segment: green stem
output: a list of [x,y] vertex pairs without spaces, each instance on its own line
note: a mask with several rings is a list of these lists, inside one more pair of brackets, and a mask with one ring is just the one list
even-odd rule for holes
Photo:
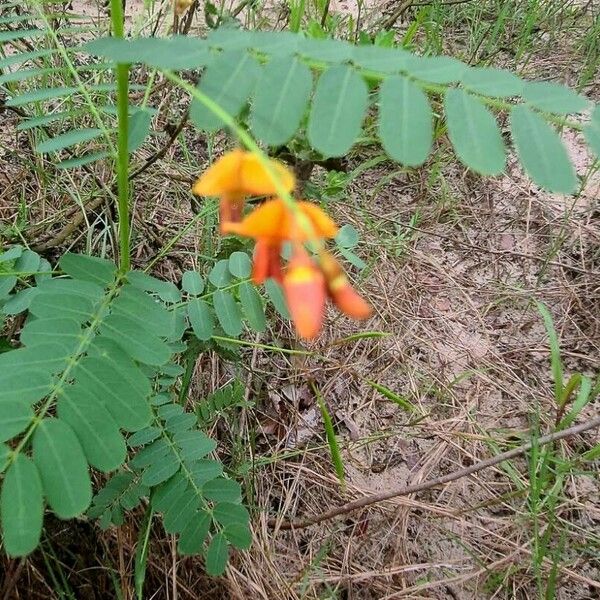
[[[116,167],[118,192],[119,250],[119,266],[120,272],[125,273],[130,269],[130,227],[129,204],[129,163],[128,140],[128,86],[129,64],[118,64],[116,68],[117,90],[117,110],[118,120],[117,159]],[[114,37],[124,38],[124,16],[121,0],[111,0],[111,23]]]

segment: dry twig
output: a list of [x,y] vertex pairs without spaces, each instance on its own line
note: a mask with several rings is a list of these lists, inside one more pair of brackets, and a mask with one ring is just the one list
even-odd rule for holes
[[524,454],[535,445],[539,446],[570,437],[600,426],[600,415],[589,421],[576,425],[564,430],[545,435],[534,441],[528,442],[518,447],[474,464],[468,467],[431,480],[427,480],[417,484],[403,487],[395,490],[369,495],[311,517],[294,521],[286,521],[281,523],[276,519],[269,519],[269,527],[286,530],[304,528],[354,511],[386,500],[415,493],[426,490],[457,480],[516,457]]

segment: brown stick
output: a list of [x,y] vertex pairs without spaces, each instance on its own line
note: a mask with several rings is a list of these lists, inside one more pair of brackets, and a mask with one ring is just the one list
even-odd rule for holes
[[277,519],[271,519],[267,522],[270,527],[284,530],[304,528],[354,511],[358,509],[390,499],[415,493],[426,490],[457,480],[521,455],[525,453],[536,445],[539,446],[570,437],[600,426],[600,415],[589,421],[571,427],[567,429],[542,436],[535,441],[529,442],[518,447],[474,464],[468,467],[431,480],[425,481],[414,485],[410,485],[394,490],[366,496],[317,515],[303,519],[279,523]]
[[165,156],[171,146],[174,144],[187,122],[189,113],[189,108],[188,108],[176,128],[174,129],[165,145],[148,158],[143,165],[129,176],[130,181],[136,178],[144,172],[157,161]]

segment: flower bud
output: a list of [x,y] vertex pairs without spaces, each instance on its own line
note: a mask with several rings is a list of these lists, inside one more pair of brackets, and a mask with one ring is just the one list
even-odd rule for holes
[[298,248],[295,253],[283,278],[283,289],[293,322],[300,337],[307,339],[311,339],[317,336],[322,327],[326,297],[325,279],[323,275],[310,258],[303,248]]

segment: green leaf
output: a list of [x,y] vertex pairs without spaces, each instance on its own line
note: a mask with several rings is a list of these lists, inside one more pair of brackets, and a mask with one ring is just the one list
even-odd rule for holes
[[248,526],[237,523],[226,526],[223,532],[229,543],[240,550],[246,550],[250,548],[252,544],[252,534]]
[[103,135],[102,130],[94,128],[71,130],[67,132],[48,139],[40,143],[36,147],[36,151],[42,153],[47,153],[59,151],[71,146],[89,141],[97,138]]
[[463,74],[461,81],[462,85],[471,92],[491,97],[502,98],[517,96],[523,91],[524,82],[520,78],[510,71],[501,69],[486,67],[469,67]]
[[30,250],[25,249],[22,253],[20,257],[16,260],[14,269],[18,272],[25,273],[29,273],[34,272],[38,270],[40,264],[41,258],[38,254]]
[[23,253],[23,247],[19,245],[16,245],[5,251],[0,254],[0,263],[12,261],[18,259]]
[[3,472],[6,466],[7,461],[11,452],[11,450],[4,444],[0,444],[0,472]]
[[0,495],[0,519],[2,527],[4,551],[11,556],[25,556],[34,550],[39,542],[42,528],[43,516],[43,501],[42,486],[37,468],[31,460],[20,453],[6,472]]
[[197,68],[210,62],[211,56],[208,46],[204,40],[194,36],[174,36],[168,39],[150,38],[121,39],[112,37],[100,38],[84,44],[81,49],[87,53],[105,57],[116,62],[129,63],[142,63],[159,68],[176,70]]
[[137,324],[140,329],[146,329],[160,337],[169,337],[173,332],[174,323],[171,312],[167,310],[164,306],[146,293],[132,286],[124,286],[120,291],[119,295],[113,303],[111,309],[113,314],[120,315]]
[[520,160],[525,170],[535,183],[548,191],[568,194],[574,192],[577,186],[577,178],[565,148],[556,132],[541,116],[525,106],[519,105],[511,109],[510,122],[513,142]]
[[299,127],[309,99],[312,88],[312,73],[306,65],[294,57],[287,56],[274,58],[262,68],[262,72],[255,93],[254,100],[251,107],[250,124],[255,135],[269,145],[282,145],[290,140]]
[[386,73],[394,74],[399,73],[406,68],[412,55],[410,53],[398,48],[385,48],[369,45],[358,45],[353,48],[352,55],[352,59],[355,64],[365,69]]
[[298,52],[307,58],[316,61],[323,61],[337,63],[343,62],[351,59],[354,46],[343,40],[331,39],[325,39],[319,40],[312,38],[300,38],[298,45]]
[[26,375],[25,380],[32,373],[38,372],[50,374],[59,372],[64,369],[70,357],[61,345],[54,343],[47,343],[31,347],[21,348],[0,354],[0,389],[4,388],[6,381],[11,380],[12,384],[19,393],[25,393],[26,390],[35,388],[32,382],[25,381],[23,386],[17,388],[18,384],[15,377]]
[[283,56],[295,54],[298,49],[298,45],[302,38],[294,33],[287,31],[261,31],[255,30],[250,32],[248,31],[237,30],[237,37],[246,37],[249,47],[273,56]]
[[9,98],[6,102],[6,106],[19,107],[34,102],[41,102],[49,100],[73,95],[79,91],[76,87],[59,87],[55,88],[40,88]]
[[[32,368],[22,367],[28,363],[19,363],[22,370],[18,370],[14,372],[7,371],[3,369],[0,373],[0,405],[6,402],[17,402],[23,404],[31,404],[38,401],[49,393],[52,387],[52,378],[50,373]],[[0,354],[0,358],[17,353],[19,353],[19,349]]]
[[589,106],[589,100],[567,87],[557,83],[551,82],[526,82],[522,94],[523,99],[529,104],[543,111],[563,115],[581,112]]
[[226,502],[222,502],[215,505],[213,512],[214,519],[224,527],[234,524],[240,524],[247,527],[250,519],[250,516],[246,507],[241,504],[238,504]]
[[226,334],[233,337],[239,336],[243,329],[241,312],[238,305],[233,297],[228,291],[218,290],[213,295],[214,308],[218,319]]
[[212,539],[206,552],[206,571],[208,575],[217,576],[224,574],[228,559],[228,546],[226,538],[223,533],[217,533]]
[[21,332],[21,342],[29,346],[51,342],[61,344],[65,349],[67,353],[72,353],[78,346],[81,342],[81,327],[78,322],[71,319],[58,318],[52,318],[29,320]]
[[3,69],[8,66],[15,64],[23,63],[28,61],[47,56],[55,52],[55,49],[42,49],[40,50],[36,50],[29,52],[23,52],[3,57],[0,61],[0,68]]
[[[198,90],[209,98],[223,110],[231,116],[236,117],[246,103],[255,83],[260,68],[258,63],[249,53],[242,51],[225,51],[207,67],[198,85]],[[221,119],[195,98],[191,102],[190,119],[198,128],[209,131],[215,131],[224,125]]]
[[186,491],[188,488],[188,480],[186,476],[179,472],[170,479],[159,486],[154,490],[151,499],[152,505],[156,511],[163,512],[173,505]]
[[204,341],[209,340],[212,336],[214,331],[215,321],[213,312],[210,306],[203,300],[196,298],[189,301],[187,306],[188,316],[194,333],[198,339]]
[[200,553],[202,549],[205,540],[209,532],[211,521],[210,514],[205,512],[197,512],[191,519],[183,530],[180,535],[178,547],[179,551],[182,555],[191,555]]
[[30,306],[30,312],[40,318],[51,318],[59,316],[72,319],[79,323],[83,323],[88,320],[94,311],[94,301],[90,298],[79,295],[64,293],[67,291],[53,291],[45,286],[40,288],[41,292],[34,297]]
[[15,286],[17,282],[17,276],[5,276],[0,278],[0,299],[4,298],[8,296]]
[[241,502],[241,489],[240,484],[235,481],[222,477],[218,477],[207,482],[203,487],[202,491],[205,497],[217,503],[223,502],[232,503],[237,503]]
[[285,319],[290,319],[290,314],[281,287],[278,282],[273,279],[267,279],[265,283],[265,289],[273,305],[279,314]]
[[222,259],[217,262],[211,270],[208,277],[209,281],[216,287],[225,287],[231,284],[232,280],[231,273],[229,269],[229,261],[226,259]]
[[130,271],[127,275],[128,281],[134,286],[145,291],[155,293],[165,302],[170,303],[177,303],[181,301],[181,293],[175,285],[171,282],[159,280],[141,271]]
[[464,63],[454,58],[443,56],[413,56],[406,60],[406,69],[410,75],[416,78],[427,82],[441,84],[446,84],[459,81],[467,67]]
[[39,293],[39,289],[34,287],[23,289],[14,294],[7,300],[2,308],[2,312],[6,315],[14,315],[19,314],[28,309],[34,297]]
[[266,327],[266,322],[262,300],[254,285],[248,282],[243,282],[239,288],[239,296],[243,311],[250,324],[255,331],[260,332],[265,331]]
[[[215,450],[217,445],[215,441],[208,437],[203,432],[196,430],[183,431],[174,436],[174,441],[180,449],[182,458],[187,462],[191,462],[203,458],[210,453]],[[192,416],[195,423],[195,415],[187,414],[186,416]]]
[[169,361],[171,354],[169,346],[158,337],[149,331],[140,327],[138,321],[118,314],[110,314],[103,322],[100,329],[100,333],[115,341],[120,346],[133,358],[143,363],[158,366],[162,365]]
[[204,290],[204,282],[200,275],[195,271],[184,271],[182,278],[182,287],[184,291],[191,295],[197,296],[201,294]]
[[28,119],[19,123],[16,127],[16,131],[23,131],[38,127],[41,127],[59,121],[64,121],[72,118],[78,113],[75,111],[64,111],[60,112],[55,112]]
[[222,464],[218,461],[209,459],[195,461],[192,465],[189,465],[189,467],[193,480],[197,486],[202,486],[207,482],[212,480],[218,477],[222,474],[223,470]]
[[128,132],[128,151],[131,153],[137,150],[142,145],[149,134],[153,116],[153,112],[143,108],[138,109],[129,117]]
[[583,131],[586,141],[595,154],[597,158],[600,158],[600,105],[597,105],[592,113],[590,122],[584,127]]
[[95,283],[102,287],[106,286],[114,281],[116,274],[116,265],[111,261],[97,257],[71,253],[72,252],[68,252],[63,255],[59,261],[59,265],[62,270],[73,278]]
[[446,115],[449,136],[458,157],[468,167],[484,175],[496,175],[501,173],[505,167],[506,155],[501,134],[493,114],[474,97],[459,89],[449,89],[446,93],[444,101],[444,108]]
[[81,446],[74,432],[64,421],[53,418],[45,418],[40,422],[33,436],[33,457],[40,474],[45,494],[50,506],[59,517],[64,519],[78,516],[89,506],[91,499],[91,484],[86,460]]
[[150,426],[136,432],[132,435],[128,437],[127,443],[130,447],[134,447],[144,445],[149,443],[160,437],[161,433],[161,429],[158,427]]
[[328,69],[321,75],[317,84],[308,124],[308,137],[311,145],[325,156],[341,156],[347,153],[360,133],[363,118],[367,107],[368,97],[367,85],[362,78],[352,67],[341,65]]
[[135,457],[130,461],[130,465],[136,469],[146,467],[154,463],[160,463],[168,454],[173,452],[170,444],[166,439],[161,437],[145,447],[137,453]]
[[198,509],[200,504],[200,499],[195,490],[190,488],[175,501],[165,512],[163,520],[165,531],[169,533],[177,533],[184,530]]
[[29,405],[19,401],[9,401],[0,403],[0,442],[9,440],[26,429],[34,416],[34,414]]
[[70,169],[80,167],[102,159],[110,156],[110,152],[106,151],[102,151],[98,152],[88,153],[81,156],[58,162],[55,166],[60,169]]
[[126,460],[126,448],[125,441],[119,430],[118,426],[104,406],[90,392],[80,385],[76,385],[65,390],[57,405],[57,413],[60,420],[66,422],[74,431],[85,453],[88,463],[103,472],[109,472],[116,469]]
[[359,234],[355,227],[350,224],[346,224],[339,229],[338,233],[335,238],[335,242],[340,246],[344,248],[348,249],[356,247],[359,241]]
[[[151,411],[146,399],[150,392],[149,382],[141,373],[135,364],[122,353],[111,353],[110,358],[89,356],[80,361],[74,371],[74,376],[76,380],[93,394],[98,402],[102,402],[119,426],[128,431],[136,431],[148,425],[151,418]],[[139,386],[147,387],[147,392]]]
[[390,157],[403,164],[410,166],[417,166],[422,164],[430,153],[433,136],[433,115],[427,95],[416,85],[406,78],[398,76],[386,79],[382,84],[380,90],[380,106],[379,135],[384,148]]
[[180,468],[180,463],[177,457],[172,453],[167,453],[165,457],[155,463],[151,464],[144,472],[142,479],[142,484],[149,486],[155,486],[171,478]]
[[245,279],[250,276],[252,269],[251,261],[247,253],[238,251],[237,251],[230,254],[228,267],[231,274],[240,279]]

